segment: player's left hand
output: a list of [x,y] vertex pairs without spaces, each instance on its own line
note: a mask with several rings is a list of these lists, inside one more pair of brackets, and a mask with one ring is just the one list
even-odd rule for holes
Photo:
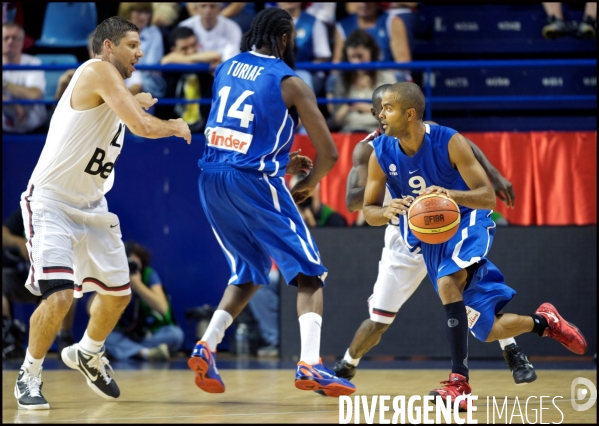
[[136,95],[135,94],[135,98],[143,109],[147,110],[151,107],[157,103],[157,98],[151,97],[153,96],[149,93],[145,92],[142,92]]
[[506,204],[508,208],[514,208],[515,204],[515,195],[512,183],[509,181],[499,173],[491,177],[491,182],[496,195],[496,196]]
[[304,179],[298,182],[291,190],[291,194],[295,203],[300,203],[312,196],[316,189],[317,183],[315,184],[310,183],[310,178],[309,176]]
[[306,156],[300,155],[301,149],[296,150],[298,151],[290,152],[289,154],[290,160],[286,168],[286,174],[293,174],[303,173],[307,175],[313,167],[313,163],[311,159]]
[[450,198],[452,198],[448,189],[441,187],[433,185],[428,187],[421,191],[420,191],[419,195],[428,195],[434,193],[441,195],[444,195]]

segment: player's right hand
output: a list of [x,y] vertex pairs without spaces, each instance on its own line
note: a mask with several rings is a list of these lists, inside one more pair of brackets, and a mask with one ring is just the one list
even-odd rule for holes
[[403,215],[407,214],[410,206],[414,199],[412,196],[408,196],[404,198],[394,198],[386,208],[384,212],[384,216],[388,219],[394,219],[398,214]]
[[175,136],[184,138],[188,144],[191,144],[191,132],[189,128],[189,126],[183,119],[179,118],[177,119],[170,119],[167,121],[171,122],[176,123],[176,125]]

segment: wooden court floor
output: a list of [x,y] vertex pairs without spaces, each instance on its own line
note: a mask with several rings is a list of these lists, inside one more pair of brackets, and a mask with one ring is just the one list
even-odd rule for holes
[[[18,410],[13,391],[17,370],[2,370],[2,423],[136,423],[140,424],[159,423],[339,423],[339,400],[296,389],[293,385],[294,373],[293,369],[251,370],[228,369],[220,372],[227,388],[225,394],[207,394],[195,387],[193,373],[186,370],[116,370],[114,376],[122,392],[118,402],[108,402],[97,396],[87,385],[80,372],[67,370],[43,371],[43,392],[50,405],[50,410],[36,411]],[[583,377],[597,384],[596,370],[537,370],[538,381],[525,386],[515,386],[508,372],[499,370],[472,370],[470,382],[478,398],[474,419],[486,424],[488,412],[486,405],[486,396],[500,398],[502,406],[505,396],[509,401],[501,419],[496,411],[496,423],[509,423],[508,414],[515,413],[510,423],[532,423],[542,407],[542,423],[597,423],[597,404],[586,411],[576,411],[572,408],[570,391],[573,378]],[[447,370],[399,370],[361,369],[354,379],[357,389],[356,395],[364,395],[372,402],[372,395],[390,395],[391,399],[400,395],[425,395],[447,376]],[[394,412],[392,407],[384,418],[391,420]],[[379,413],[377,408],[373,423],[379,423]],[[543,399],[543,407],[539,405],[540,396],[551,397]],[[551,400],[557,396],[562,396],[552,405]],[[522,417],[515,402],[517,396]],[[363,412],[359,423],[365,424]],[[536,396],[530,399],[526,408],[526,398]]]

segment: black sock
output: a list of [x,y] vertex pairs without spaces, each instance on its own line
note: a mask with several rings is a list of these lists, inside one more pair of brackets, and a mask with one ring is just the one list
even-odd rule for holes
[[452,362],[452,373],[457,373],[468,378],[468,368],[467,364],[468,350],[468,326],[466,309],[463,301],[443,305],[446,312],[446,332],[450,347]]
[[533,320],[533,329],[530,331],[536,333],[540,336],[542,336],[544,331],[548,327],[548,323],[546,319],[542,316],[538,314],[534,314],[531,316]]

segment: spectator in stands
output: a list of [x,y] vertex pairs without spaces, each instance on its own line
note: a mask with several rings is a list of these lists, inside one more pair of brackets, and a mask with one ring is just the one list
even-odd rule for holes
[[[139,34],[143,55],[138,62],[139,65],[154,65],[159,64],[164,54],[164,49],[162,33],[157,27],[151,24],[152,20],[153,8],[152,3],[132,2],[121,2],[119,6],[119,16],[130,21],[140,29]],[[129,79],[125,80],[126,86],[133,95],[143,92],[149,93],[154,97],[160,98],[164,96],[166,91],[166,84],[160,72],[158,71],[134,71]]]
[[[40,70],[32,71],[6,71],[2,70],[3,100],[33,100],[44,99],[46,83],[44,72]],[[26,105],[14,104],[16,105],[4,105],[2,116],[3,132],[25,133],[34,131],[45,123],[47,115],[46,108],[44,104]],[[2,50],[3,60],[3,65],[11,64],[30,65],[41,65],[41,60],[30,55],[22,53],[24,37],[24,31],[19,25],[13,22],[7,22],[2,25],[2,32],[3,46]]]
[[312,2],[307,4],[305,11],[318,19],[328,25],[335,25],[335,19],[337,4],[336,2]]
[[188,27],[192,29],[196,35],[199,45],[199,52],[214,51],[218,52],[221,56],[223,62],[240,53],[240,46],[242,34],[239,25],[230,19],[220,14],[221,8],[221,3],[195,3],[197,14],[181,22],[178,26]]
[[232,2],[230,3],[223,3],[223,7],[221,11],[221,15],[234,21],[239,25],[243,33],[247,32],[250,29],[251,23],[256,13],[255,2]]
[[155,26],[159,28],[168,28],[174,25],[179,17],[180,7],[180,3],[170,2],[152,2],[153,12],[152,16],[151,25]]
[[[371,97],[375,88],[385,84],[392,84],[396,82],[395,75],[391,71],[371,70],[358,70],[356,71],[343,71],[337,80],[332,92],[327,91],[327,98],[364,99],[364,102],[359,102],[348,104],[334,104],[331,108],[332,115],[329,124],[332,131],[340,129],[344,132],[361,132],[370,133],[376,130],[380,124],[372,114]],[[379,48],[375,39],[366,31],[357,29],[346,38],[342,59],[345,61],[356,64],[361,63],[369,63],[379,56]]]
[[135,242],[129,241],[124,244],[129,259],[130,281],[132,292],[132,299],[113,331],[106,340],[105,344],[107,352],[118,361],[136,357],[152,361],[165,361],[178,351],[184,341],[184,334],[181,328],[175,324],[170,300],[158,274],[150,265],[151,261],[151,254],[145,247]]
[[[411,62],[411,53],[406,28],[401,18],[394,16],[390,17],[382,8],[380,3],[355,3],[357,13],[350,15],[338,22],[336,26],[333,58],[333,62],[340,62],[343,55],[343,48],[345,40],[354,30],[361,29],[369,33],[376,41],[379,47],[379,56],[371,60],[376,61],[384,61],[407,62]],[[412,81],[406,76],[407,80],[402,81]]]
[[583,38],[595,38],[597,31],[597,3],[587,2],[584,8],[584,15],[578,26],[575,30],[565,21],[561,3],[543,3],[547,16],[548,24],[544,26],[542,32],[544,38],[551,39],[567,36],[573,32],[576,37]]
[[[328,42],[328,33],[326,25],[318,19],[302,10],[302,2],[279,2],[277,6],[288,12],[292,17],[296,27],[295,50],[296,62],[310,62],[317,63],[329,61],[332,57],[330,46]],[[324,72],[314,73],[304,70],[295,70],[299,77],[317,94],[321,93],[324,83],[325,76]]]
[[[161,64],[177,63],[184,64],[209,63],[213,71],[221,61],[221,54],[216,51],[199,50],[199,46],[197,36],[191,28],[181,26],[174,29],[170,35],[170,53],[162,57]],[[206,73],[198,74],[194,73],[182,74],[168,73],[167,78],[167,96],[188,99],[199,99],[203,97],[211,97],[212,76]],[[193,132],[201,132],[204,122],[209,110],[209,105],[203,108],[198,104],[180,104],[166,114],[182,117],[188,124]]]
[[[331,227],[348,226],[346,219],[343,216],[321,201],[320,194],[320,183],[311,197],[298,204],[298,208],[303,219],[309,227],[317,227],[324,226]],[[290,181],[290,187],[292,187],[304,178],[306,177],[306,174],[297,174],[292,177]]]
[[167,64],[171,63],[184,64],[207,63],[211,65],[211,69],[215,69],[221,62],[221,54],[216,51],[201,50],[196,34],[191,28],[185,27],[178,27],[172,31],[169,38],[170,42],[170,52],[163,57],[160,62],[162,64]]
[[[42,298],[31,293],[25,286],[29,274],[30,266],[29,257],[26,246],[25,231],[21,209],[16,209],[2,225],[2,300],[3,334],[6,338],[5,329],[14,329],[13,325],[15,321],[12,316],[11,303],[30,303],[39,304]],[[74,343],[72,335],[72,329],[76,308],[76,302],[74,301],[62,324],[57,339],[59,351]],[[26,342],[22,340],[18,346],[6,353],[7,357],[19,357],[24,354],[21,345]],[[17,342],[21,340],[17,336],[13,336]]]
[[392,2],[387,10],[390,20],[395,16],[399,17],[403,22],[406,29],[410,50],[411,52],[414,48],[414,28],[418,17],[416,12],[419,5],[419,2]]

